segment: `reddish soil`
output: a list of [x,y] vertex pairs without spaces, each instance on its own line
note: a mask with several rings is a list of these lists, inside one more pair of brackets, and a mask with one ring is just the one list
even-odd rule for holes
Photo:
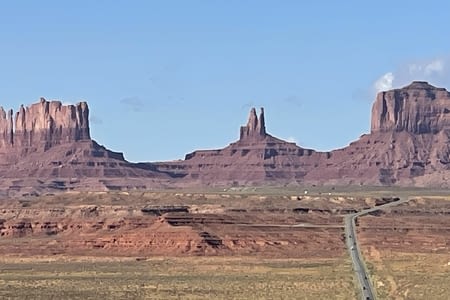
[[[61,204],[63,197],[58,196],[28,200],[9,200],[0,202],[0,254],[27,256],[36,255],[78,255],[143,257],[152,256],[233,255],[255,255],[263,257],[297,258],[318,257],[333,257],[345,255],[346,251],[343,241],[343,215],[372,206],[382,204],[392,199],[340,197],[304,197],[280,196],[251,196],[208,194],[166,194],[150,193],[146,196],[103,193],[94,197],[89,194],[81,194]],[[364,250],[374,249],[410,252],[450,252],[450,201],[425,200],[417,199],[397,207],[360,218],[358,222],[359,239]],[[173,204],[179,196],[186,199],[186,205]],[[118,201],[122,204],[111,204]]]
[[[189,255],[256,255],[264,257],[331,257],[344,255],[345,251],[343,242],[342,213],[348,213],[348,204],[339,201],[331,202],[327,199],[314,198],[292,201],[278,196],[285,204],[285,208],[265,207],[248,207],[244,204],[222,205],[203,204],[199,205],[143,205],[139,204],[129,205],[79,204],[59,205],[51,204],[55,199],[43,204],[38,201],[28,202],[9,201],[0,208],[0,252],[7,255],[63,255],[134,256],[142,257],[157,255],[182,256]],[[359,208],[367,206],[365,198],[356,201]],[[256,201],[260,196],[248,197],[248,201]],[[302,223],[302,225],[294,227],[290,225]]]
[[441,200],[423,199],[418,199],[409,201],[409,202],[382,212],[377,212],[369,216],[364,216],[358,220],[359,225],[358,228],[359,233],[358,237],[362,244],[362,248],[368,250],[373,247],[379,250],[388,250],[401,252],[422,253],[450,253],[450,201]]

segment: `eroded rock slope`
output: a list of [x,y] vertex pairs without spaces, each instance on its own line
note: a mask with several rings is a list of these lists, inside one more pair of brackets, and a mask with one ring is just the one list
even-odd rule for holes
[[42,98],[39,102],[28,107],[21,106],[18,112],[6,111],[0,107],[0,172],[1,182],[0,187],[5,194],[18,193],[39,193],[45,191],[65,191],[75,189],[79,190],[90,189],[97,190],[131,188],[144,188],[148,185],[158,185],[169,176],[147,169],[143,169],[126,161],[122,153],[110,151],[90,138],[89,109],[86,102],[81,102],[75,105],[64,105],[58,101],[48,101]]
[[403,88],[379,93],[373,106],[371,121],[371,133],[363,135],[356,141],[344,148],[328,152],[319,152],[309,149],[305,149],[294,144],[275,138],[266,132],[263,109],[258,119],[254,109],[251,110],[247,125],[240,128],[240,140],[222,149],[217,150],[197,151],[186,155],[185,160],[155,164],[157,169],[179,176],[186,185],[194,183],[202,185],[233,184],[237,185],[256,184],[316,184],[339,185],[393,185],[416,186],[434,186],[447,187],[450,174],[450,149],[449,145],[450,123],[450,94],[444,88],[437,88],[425,82],[416,81]]
[[416,81],[405,87],[379,93],[372,108],[371,131],[344,148],[328,152],[317,152],[277,138],[267,132],[263,108],[259,115],[252,108],[246,125],[240,128],[239,139],[222,149],[195,151],[186,155],[184,160],[153,163],[128,163],[121,153],[111,151],[91,140],[89,126],[89,110],[87,104],[83,102],[76,105],[63,105],[58,101],[47,101],[43,99],[29,107],[21,107],[17,113],[0,109],[0,186],[4,192],[30,193],[54,190],[116,190],[172,187],[252,185],[388,185],[449,187],[450,172],[450,93],[445,89],[432,86],[426,82]]

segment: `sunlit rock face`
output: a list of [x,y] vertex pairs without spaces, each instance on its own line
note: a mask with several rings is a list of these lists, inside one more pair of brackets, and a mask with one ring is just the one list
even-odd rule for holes
[[47,101],[43,98],[38,102],[27,107],[21,106],[19,110],[14,114],[11,109],[6,113],[4,109],[0,107],[0,146],[20,149],[27,153],[39,150],[47,150],[53,146],[71,142],[90,139],[89,118],[89,109],[86,102],[81,102],[75,105],[64,105],[59,101]]
[[425,82],[416,81],[403,88],[382,92],[378,94],[372,110],[371,132],[405,131],[416,134],[433,133],[437,133],[442,130],[450,128],[450,94],[445,88],[437,88]]
[[39,193],[48,191],[129,189],[136,188],[147,188],[147,186],[159,186],[161,182],[169,178],[167,174],[158,173],[152,170],[151,166],[135,164],[126,161],[122,153],[112,151],[92,140],[90,135],[89,118],[89,109],[86,102],[81,102],[74,105],[65,105],[58,101],[48,101],[41,97],[40,102],[26,106],[21,106],[15,114],[12,110],[6,111],[0,107],[0,194],[20,194]]

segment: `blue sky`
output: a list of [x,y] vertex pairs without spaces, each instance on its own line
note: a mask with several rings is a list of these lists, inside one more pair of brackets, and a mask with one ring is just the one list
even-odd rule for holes
[[113,150],[123,152],[130,161],[154,161],[180,159],[193,150],[224,147],[238,138],[240,125],[245,124],[250,106],[265,106],[267,130],[278,137],[295,141],[301,146],[321,150],[342,148],[369,130],[371,104],[378,90],[403,86],[414,80],[427,80],[436,85],[450,88],[450,4],[445,1],[252,1],[248,0],[236,1],[43,1],[0,1],[0,103],[3,107],[16,109],[22,104],[32,104],[42,97],[69,103],[88,101],[91,113],[91,134],[95,140]]

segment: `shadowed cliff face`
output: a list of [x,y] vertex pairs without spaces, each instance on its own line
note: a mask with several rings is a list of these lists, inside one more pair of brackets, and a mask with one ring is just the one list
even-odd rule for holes
[[86,102],[81,102],[75,105],[63,105],[58,101],[47,101],[42,97],[40,102],[27,107],[21,106],[13,121],[13,111],[9,110],[7,114],[2,107],[0,110],[0,148],[9,148],[26,149],[26,152],[41,150],[46,150],[55,145],[77,141],[90,139],[89,124],[89,110]]
[[425,82],[416,81],[401,89],[396,89],[379,93],[373,106],[372,113],[371,132],[405,131],[416,134],[432,133],[436,133],[446,128],[450,128],[450,93],[442,88],[437,88]]

